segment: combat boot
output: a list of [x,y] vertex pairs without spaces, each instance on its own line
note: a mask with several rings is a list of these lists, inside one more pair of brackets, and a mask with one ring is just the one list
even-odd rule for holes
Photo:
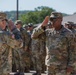
[[39,70],[37,70],[36,73],[32,74],[35,75],[41,75],[41,71]]

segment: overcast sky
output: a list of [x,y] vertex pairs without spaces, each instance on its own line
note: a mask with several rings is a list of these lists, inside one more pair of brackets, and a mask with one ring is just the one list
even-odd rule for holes
[[[19,10],[33,10],[39,6],[47,6],[56,10],[56,11],[68,14],[72,14],[76,12],[76,0],[19,0]],[[0,0],[0,11],[7,11],[16,10],[16,4],[17,0]]]

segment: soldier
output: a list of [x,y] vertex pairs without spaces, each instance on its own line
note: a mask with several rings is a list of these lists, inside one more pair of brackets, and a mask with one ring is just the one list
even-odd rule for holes
[[6,31],[6,25],[7,23],[6,14],[2,12],[0,14],[0,75],[9,75],[10,72],[12,72],[12,49],[14,48],[18,49],[16,48],[21,48],[22,42],[21,40],[18,41],[14,39],[13,34],[12,34],[8,31]]
[[34,65],[32,59],[32,52],[31,43],[32,41],[31,36],[33,29],[33,24],[32,23],[28,23],[27,28],[27,32],[30,38],[29,45],[29,49],[30,53],[29,51],[30,55],[30,70],[34,70]]
[[[23,72],[23,64],[21,56],[20,49],[13,49],[12,52],[13,53],[12,56],[13,61],[12,66],[12,71],[15,72],[16,72],[17,68],[20,72]],[[13,21],[12,20],[8,20],[8,29],[9,29],[11,33],[13,33],[16,40],[22,39],[20,31],[17,30],[16,26],[15,26]]]
[[74,25],[74,23],[70,21],[69,20],[66,24],[65,22],[65,27],[69,28],[67,29],[72,29]]
[[22,39],[20,32],[19,32],[14,24],[15,23],[11,20],[8,20],[8,25],[7,26],[10,32],[14,34],[16,40],[17,39],[18,41],[18,39]]
[[[47,67],[47,75],[72,75],[76,74],[75,71],[76,73],[76,68],[75,63],[76,65],[76,60],[75,55],[76,57],[75,50],[74,51],[75,47],[74,37],[71,31],[65,28],[61,23],[62,23],[62,18],[63,20],[62,14],[59,12],[52,12],[50,18],[47,16],[39,27],[35,28],[33,32],[32,37],[34,39],[38,39],[39,35],[43,34],[43,32],[46,32],[46,37],[45,35],[46,39],[46,60],[45,58],[46,63],[45,63]],[[52,28],[50,29],[45,29],[45,27],[47,24],[49,19],[50,19],[52,26],[53,24],[53,30]]]
[[71,30],[73,33],[75,37],[75,41],[76,39],[76,31],[75,27],[76,25],[72,22],[69,21],[65,24],[69,27],[66,27]]
[[27,31],[30,36],[30,38],[33,30],[33,25],[34,24],[30,23],[28,25],[28,30]]
[[35,68],[36,71],[37,72],[32,75],[42,75],[40,74],[45,72],[45,57],[46,53],[45,44],[45,36],[44,38],[45,34],[44,32],[43,34],[39,35],[38,39],[32,39],[32,55]]
[[24,70],[25,72],[29,72],[30,68],[30,56],[28,47],[30,39],[30,38],[26,30],[26,28],[25,30],[22,26],[22,21],[21,20],[17,20],[15,23],[17,29],[21,34],[21,35],[23,42],[23,48],[21,50],[23,63],[25,65],[22,67],[26,68]]

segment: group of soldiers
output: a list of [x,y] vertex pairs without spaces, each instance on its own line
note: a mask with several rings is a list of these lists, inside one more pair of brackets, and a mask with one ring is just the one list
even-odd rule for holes
[[47,75],[76,75],[76,41],[76,24],[72,23],[74,22],[68,22],[64,24],[66,25],[62,25],[62,22],[63,18],[62,13],[58,12],[52,12],[50,16],[46,16],[44,20],[41,24],[34,28],[33,25],[34,24],[29,23],[27,29],[24,27],[22,27],[23,25],[21,20],[19,20],[15,21],[15,23],[11,20],[7,19],[7,15],[5,13],[1,12],[0,15],[0,51],[0,75],[10,75],[11,72],[15,72],[17,71],[21,73],[28,72],[30,72],[30,70],[34,70],[37,72],[32,75],[41,75],[41,73],[45,73],[46,69],[47,71]]
[[[8,75],[12,72],[16,72],[16,71],[20,73],[29,72],[31,71],[29,70],[35,70],[38,72],[36,73],[41,73],[41,71],[44,72],[45,70],[45,53],[42,58],[41,54],[42,55],[41,53],[43,52],[46,53],[45,51],[41,51],[40,45],[41,46],[42,44],[46,44],[45,43],[45,42],[39,40],[37,43],[38,46],[37,47],[35,43],[33,39],[32,41],[31,35],[34,27],[33,26],[31,23],[29,23],[27,29],[23,27],[22,21],[20,20],[16,20],[15,23],[11,20],[9,19],[7,19],[7,15],[5,13],[1,12],[0,13],[0,44],[1,42],[0,47],[0,51],[1,49],[0,54],[0,75]],[[38,58],[36,54],[39,53],[40,53],[39,58]],[[35,48],[37,48],[37,50],[35,53]],[[43,45],[43,46],[42,49],[46,49],[44,48],[43,47],[45,46]],[[32,47],[33,45],[34,47],[34,48]],[[39,61],[42,60],[42,62]],[[43,71],[42,69],[43,67]]]

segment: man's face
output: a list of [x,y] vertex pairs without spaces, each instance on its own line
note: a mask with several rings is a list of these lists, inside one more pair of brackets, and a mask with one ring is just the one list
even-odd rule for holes
[[7,22],[4,18],[3,20],[0,20],[0,25],[6,27]]
[[28,30],[31,30],[29,31],[33,30],[33,28],[31,25],[29,28],[28,26]]
[[53,27],[56,27],[54,28],[61,26],[62,19],[60,18],[51,18],[53,19],[49,19],[51,20],[51,25],[52,23]]
[[65,23],[65,27],[68,28],[68,24]]
[[20,28],[19,29],[21,28],[21,24],[16,24],[16,28]]
[[68,24],[68,29],[72,29],[72,25],[70,24]]

